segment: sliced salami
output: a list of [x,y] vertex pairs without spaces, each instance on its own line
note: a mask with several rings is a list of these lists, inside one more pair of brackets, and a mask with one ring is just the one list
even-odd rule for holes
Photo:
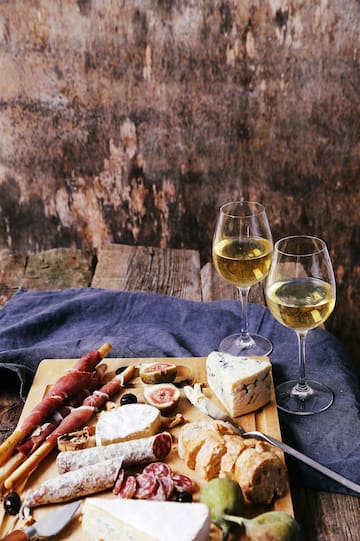
[[157,488],[158,482],[152,473],[146,473],[145,472],[136,475],[136,482],[137,486],[136,491],[134,497],[137,499],[148,499],[156,492]]
[[164,460],[169,453],[171,449],[172,445],[172,435],[168,432],[163,432],[156,435],[154,438],[152,449],[155,456],[158,460]]
[[134,497],[136,490],[137,487],[136,480],[135,476],[131,475],[128,475],[124,480],[121,487],[120,491],[118,495],[122,498],[127,499],[131,499]]
[[123,468],[122,467],[119,471],[119,472],[112,490],[113,494],[118,495],[120,494],[121,489],[125,476],[125,472]]
[[162,501],[166,501],[166,495],[163,484],[161,483],[161,479],[157,481],[157,486],[155,492],[147,499],[151,500]]
[[162,484],[166,497],[166,498],[168,501],[171,497],[174,491],[174,483],[171,477],[167,477],[163,476],[165,477],[161,477],[157,480]]
[[179,492],[182,492],[187,491],[193,493],[197,490],[197,486],[195,482],[189,477],[185,475],[173,473],[172,475],[172,479],[174,484],[174,488]]
[[171,469],[166,463],[162,462],[153,462],[145,467],[143,471],[143,473],[149,473],[153,474],[156,478],[165,477],[171,477],[172,472]]

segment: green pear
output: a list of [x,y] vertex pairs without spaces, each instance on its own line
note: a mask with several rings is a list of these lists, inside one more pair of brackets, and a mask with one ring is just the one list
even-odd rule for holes
[[212,521],[223,530],[223,541],[227,540],[231,527],[231,523],[224,519],[224,515],[227,514],[235,516],[239,516],[244,511],[245,505],[244,498],[240,486],[236,481],[223,478],[215,478],[202,487],[200,494],[200,501],[208,505],[210,512]]
[[285,512],[277,511],[268,511],[252,519],[240,519],[236,516],[232,517],[225,515],[224,519],[231,520],[237,523],[241,522],[245,525],[246,537],[246,541],[297,541],[299,537],[300,528],[295,519]]

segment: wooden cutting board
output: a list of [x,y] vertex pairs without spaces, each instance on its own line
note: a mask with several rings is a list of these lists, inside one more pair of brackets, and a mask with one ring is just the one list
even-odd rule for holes
[[[117,368],[130,365],[138,366],[144,362],[171,362],[177,365],[178,369],[176,382],[188,379],[195,383],[199,382],[206,383],[206,372],[205,368],[206,358],[199,357],[195,358],[107,358],[103,361],[108,367],[105,378],[110,380]],[[75,365],[76,359],[45,359],[40,363],[20,418],[20,422],[41,399],[47,389],[70,368]],[[280,440],[281,436],[276,404],[273,393],[272,401],[256,412],[235,419],[246,430],[260,430]],[[56,450],[48,456],[22,487],[18,491],[22,494],[28,489],[37,486],[41,481],[57,475],[55,462]],[[200,487],[205,483],[198,474],[187,467],[177,454],[177,436],[182,426],[171,429],[175,441],[171,452],[166,461],[175,472],[187,475],[196,481]],[[247,507],[247,516],[254,516],[264,511],[271,510],[286,511],[293,516],[293,509],[290,492],[283,497],[276,499],[270,507]],[[199,410],[190,404],[181,390],[181,398],[177,411],[183,414],[186,420],[190,422],[206,418]],[[145,402],[143,395],[144,385],[137,373],[122,391],[114,398],[114,402],[118,402],[122,394],[129,392],[136,394],[139,402]],[[63,539],[71,539],[71,541],[82,541],[80,522],[80,514],[57,538],[59,541]],[[10,517],[4,517],[0,531],[2,535],[14,527],[14,519]],[[38,508],[33,510],[33,516],[36,520],[55,505]],[[217,541],[221,537],[217,528],[213,527],[210,541]],[[206,385],[204,392],[210,397],[216,400],[210,389]],[[92,421],[96,424],[96,415]],[[104,498],[111,494],[103,494]],[[199,496],[195,494],[195,500]]]

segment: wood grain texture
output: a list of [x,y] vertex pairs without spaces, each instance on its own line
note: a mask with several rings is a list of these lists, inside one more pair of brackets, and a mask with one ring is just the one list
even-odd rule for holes
[[201,301],[200,276],[200,258],[198,252],[191,250],[174,250],[149,247],[109,244],[100,249],[98,253],[98,260],[91,287],[105,287],[111,289],[117,289],[129,291],[150,291],[154,293],[173,296],[195,301]]

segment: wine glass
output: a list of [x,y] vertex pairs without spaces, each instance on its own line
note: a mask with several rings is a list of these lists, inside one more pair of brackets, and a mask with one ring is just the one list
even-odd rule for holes
[[272,343],[266,338],[249,332],[247,306],[250,287],[264,279],[269,271],[273,246],[271,231],[264,207],[260,203],[245,201],[235,201],[223,205],[220,210],[213,239],[212,252],[214,265],[220,276],[238,288],[242,305],[242,324],[241,331],[226,337],[220,342],[219,350],[237,356],[245,355],[258,356],[266,356],[272,351]]
[[276,388],[277,403],[280,410],[299,415],[308,415],[324,411],[332,404],[334,397],[332,390],[325,385],[317,381],[307,380],[305,372],[305,340],[308,331],[319,326],[326,321],[334,309],[336,296],[336,288],[333,270],[327,247],[324,241],[315,237],[302,235],[283,238],[276,242],[271,265],[265,290],[267,304],[274,317],[285,326],[295,331],[298,339],[299,373],[298,380],[288,381],[281,384]]

